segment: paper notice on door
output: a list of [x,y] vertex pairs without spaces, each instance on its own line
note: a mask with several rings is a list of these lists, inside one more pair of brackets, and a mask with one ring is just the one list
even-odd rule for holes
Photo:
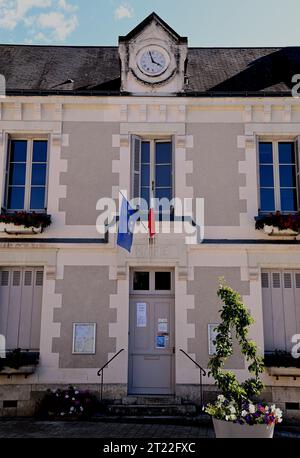
[[137,309],[136,318],[136,326],[139,327],[146,327],[147,325],[147,304],[145,303],[137,303],[136,305]]
[[167,333],[168,331],[168,320],[165,318],[159,318],[158,321],[158,332],[163,333]]

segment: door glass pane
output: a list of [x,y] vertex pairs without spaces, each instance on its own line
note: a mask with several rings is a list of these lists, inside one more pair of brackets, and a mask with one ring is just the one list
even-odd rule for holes
[[149,290],[149,272],[134,272],[133,279],[133,289],[136,290]]
[[260,168],[260,185],[263,187],[272,187],[274,186],[273,167],[272,165],[261,165]]
[[47,162],[47,141],[34,141],[33,144],[33,162]]
[[145,200],[147,203],[149,209],[150,197],[150,188],[148,187],[142,187],[141,190],[141,198]]
[[155,190],[155,197],[159,199],[166,198],[169,200],[173,199],[172,198],[172,189],[170,188],[160,188]]
[[260,210],[263,211],[275,211],[275,210],[274,189],[261,188],[260,193],[261,205]]
[[26,163],[11,163],[10,165],[9,180],[9,185],[25,185],[26,173]]
[[7,208],[10,210],[20,210],[24,208],[25,187],[9,187],[8,190],[8,197]]
[[141,167],[141,186],[149,186],[150,184],[150,165],[148,164],[142,164]]
[[169,272],[155,272],[155,289],[158,290],[171,290],[171,273]]
[[171,165],[157,165],[156,168],[156,176],[155,178],[156,188],[163,187],[171,187],[172,181],[172,169]]
[[25,140],[12,140],[11,143],[10,162],[26,162],[27,152],[27,141]]
[[281,165],[279,166],[280,172],[280,186],[283,187],[295,187],[296,185],[296,178],[295,169],[294,165]]
[[30,209],[33,210],[41,210],[45,208],[45,187],[33,187],[31,188],[30,205]]
[[172,162],[172,146],[171,142],[157,142],[156,145],[156,159],[155,157],[156,164],[171,164]]
[[46,182],[46,164],[32,164],[32,171],[31,184],[34,185],[40,185],[44,186]]
[[259,145],[259,160],[260,164],[271,164],[273,163],[273,159],[272,144],[271,142],[260,142]]
[[150,163],[150,142],[142,142],[141,147],[141,162],[144,163]]
[[297,196],[296,189],[281,189],[280,193],[281,201],[281,211],[296,211],[297,209]]
[[294,144],[293,142],[280,142],[278,143],[279,153],[279,163],[282,164],[288,164],[295,163],[295,159]]

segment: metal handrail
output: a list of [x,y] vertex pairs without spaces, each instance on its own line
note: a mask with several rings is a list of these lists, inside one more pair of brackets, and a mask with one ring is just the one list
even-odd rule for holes
[[124,351],[124,349],[121,349],[108,361],[98,370],[97,375],[100,376],[101,374],[101,386],[100,395],[100,399],[102,402],[103,394],[103,380],[104,382],[103,373],[104,370],[120,353]]
[[198,367],[200,374],[200,382],[199,386],[200,390],[200,399],[201,411],[205,410],[204,409],[203,396],[203,385],[202,376],[206,376],[206,371],[192,358],[182,349],[179,350],[187,357]]

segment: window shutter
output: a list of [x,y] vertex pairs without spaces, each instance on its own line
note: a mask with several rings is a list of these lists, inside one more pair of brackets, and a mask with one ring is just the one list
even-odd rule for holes
[[300,136],[297,137],[296,146],[296,172],[297,182],[297,186],[298,204],[298,209],[300,209]]
[[176,143],[176,138],[174,134],[172,137],[172,194],[171,194],[174,199],[175,197],[175,161]]
[[281,286],[280,277],[280,273],[276,273],[278,272],[272,274],[274,275],[272,275],[273,281],[273,288],[280,288]]
[[262,272],[261,274],[261,278],[262,288],[269,288],[269,273],[265,272]]
[[131,183],[132,181],[131,192],[131,198],[140,198],[140,192],[141,170],[141,138],[132,134],[131,141],[131,164],[132,176]]

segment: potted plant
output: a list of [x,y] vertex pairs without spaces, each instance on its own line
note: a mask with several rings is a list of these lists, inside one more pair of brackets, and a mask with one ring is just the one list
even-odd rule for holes
[[271,236],[281,235],[288,236],[297,236],[300,231],[300,213],[290,214],[283,214],[278,211],[277,212],[268,214],[261,214],[255,217],[255,228],[258,230],[263,230],[267,234]]
[[[240,294],[222,282],[218,291],[218,295],[223,302],[221,313],[221,322],[216,330],[217,334],[214,342],[216,346],[216,353],[210,360],[208,366],[210,370],[209,375],[213,376],[216,384],[221,392],[216,402],[207,406],[206,412],[212,416],[216,437],[262,437],[269,438],[273,437],[275,423],[282,422],[282,412],[273,405],[269,406],[265,403],[256,403],[253,399],[260,395],[264,387],[260,377],[264,370],[263,359],[257,353],[257,344],[248,338],[249,327],[254,321],[241,299]],[[232,336],[232,331],[234,331],[242,353],[248,363],[249,378],[243,382],[239,383],[235,374],[231,371],[227,371],[223,369],[225,361],[233,353]]]
[[0,232],[5,232],[9,234],[27,234],[31,233],[35,234],[43,232],[44,228],[50,226],[51,222],[51,216],[45,213],[20,211],[18,212],[7,212],[3,211],[0,215]]

